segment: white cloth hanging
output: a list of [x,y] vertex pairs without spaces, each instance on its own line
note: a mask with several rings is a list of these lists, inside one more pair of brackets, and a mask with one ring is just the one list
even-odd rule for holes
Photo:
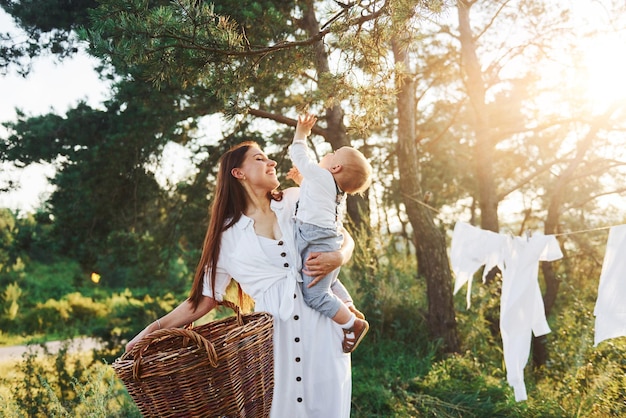
[[626,336],[626,232],[626,224],[610,228],[598,289],[598,295],[594,311],[595,318],[595,329],[594,346],[605,340],[622,336]]
[[502,257],[502,251],[505,242],[506,236],[490,231],[481,229],[463,222],[456,222],[451,242],[450,258],[451,268],[455,277],[454,295],[467,283],[467,290],[466,298],[468,310],[471,304],[471,288],[473,276],[481,266],[485,266],[482,278],[484,283],[486,276],[491,269],[499,265]]
[[524,380],[524,369],[529,357],[532,334],[539,336],[547,334],[550,330],[545,315],[545,310],[538,280],[538,273],[539,261],[551,261],[562,258],[562,253],[555,236],[538,234],[529,238],[515,237],[506,237],[506,247],[503,253],[503,262],[502,275],[503,279],[501,300],[500,327],[503,343],[504,358],[507,372],[507,381],[514,389],[516,401],[522,401],[527,399],[527,395]]

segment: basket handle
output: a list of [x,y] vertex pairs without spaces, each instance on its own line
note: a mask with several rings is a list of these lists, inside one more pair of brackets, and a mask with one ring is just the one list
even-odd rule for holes
[[214,345],[208,340],[201,335],[190,329],[178,328],[168,328],[154,331],[147,336],[141,339],[130,353],[133,357],[133,377],[136,381],[140,379],[141,364],[143,360],[143,355],[150,345],[157,340],[162,340],[179,336],[185,338],[185,347],[189,340],[206,351],[209,363],[213,368],[217,367],[218,357]]
[[236,313],[237,317],[237,322],[238,326],[243,326],[244,324],[243,316],[241,310],[241,308],[236,304],[232,302],[227,300],[222,300],[224,301],[219,301],[218,304],[225,306],[231,309]]

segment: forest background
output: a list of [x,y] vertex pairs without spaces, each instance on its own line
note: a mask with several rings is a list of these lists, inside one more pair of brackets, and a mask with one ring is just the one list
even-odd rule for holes
[[[286,154],[298,113],[307,109],[319,117],[310,144],[318,155],[348,144],[361,149],[375,168],[374,183],[366,196],[348,199],[346,219],[358,246],[352,261],[341,275],[373,327],[353,357],[353,417],[425,416],[587,417],[623,416],[626,412],[626,364],[623,338],[593,346],[594,306],[609,226],[623,224],[626,87],[625,6],[617,0],[565,2],[532,0],[458,1],[399,0],[321,1],[125,1],[0,0],[1,6],[29,36],[23,40],[0,34],[0,68],[27,76],[33,59],[49,55],[61,61],[84,49],[100,61],[99,74],[112,85],[110,97],[97,108],[82,102],[65,112],[34,115],[18,112],[15,120],[3,122],[7,133],[0,141],[0,159],[18,167],[44,162],[54,165],[51,196],[35,211],[27,213],[4,209],[0,214],[1,343],[8,345],[90,336],[102,339],[102,348],[80,356],[67,349],[41,356],[31,351],[18,362],[3,365],[2,412],[5,416],[138,416],[138,411],[108,365],[122,353],[124,342],[186,297],[203,238],[218,158],[224,150],[246,138],[258,141],[278,164],[283,176],[291,165]],[[488,272],[486,283],[476,279],[471,308],[466,308],[464,292],[454,295],[448,252],[452,227],[460,220],[494,232],[516,235],[531,233],[557,234],[564,258],[540,266],[540,281],[552,334],[534,339],[526,373],[529,401],[516,402],[506,379],[498,325],[501,278],[498,271]],[[159,175],[159,164],[171,143],[188,151],[189,176],[174,180]]]

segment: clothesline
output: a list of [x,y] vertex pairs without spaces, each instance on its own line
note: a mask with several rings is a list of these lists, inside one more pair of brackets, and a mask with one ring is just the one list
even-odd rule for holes
[[[599,231],[603,230],[607,230],[614,227],[626,225],[626,224],[618,224],[616,225],[605,226],[599,227],[586,229],[582,230],[566,232],[558,233],[547,234],[547,235],[554,236],[564,236],[577,234],[591,232]],[[526,230],[526,233],[529,234],[533,231],[530,230]]]
[[[616,226],[620,226],[624,224],[617,224],[619,225],[614,225],[598,227],[575,231],[552,234],[548,235],[561,236],[572,235],[576,234],[606,230]],[[438,214],[441,212],[433,207],[429,205],[425,202],[405,193],[402,193],[405,197],[429,209]]]
[[439,214],[440,212],[439,210],[427,204],[426,202],[419,200],[416,198],[406,193],[402,193],[405,197],[427,208]]
[[618,225],[606,226],[587,229],[583,230],[567,232],[563,233],[552,234],[550,235],[559,236],[570,235],[582,233],[591,232],[609,229],[614,227],[623,225],[624,224],[620,224]]

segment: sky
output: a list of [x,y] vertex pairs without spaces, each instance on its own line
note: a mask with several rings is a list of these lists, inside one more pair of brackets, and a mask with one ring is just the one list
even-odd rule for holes
[[[28,115],[35,116],[52,112],[63,114],[82,100],[93,107],[97,107],[108,98],[109,87],[107,83],[100,81],[95,70],[96,60],[83,53],[57,64],[50,58],[35,59],[32,72],[26,79],[12,72],[0,75],[0,123],[14,120],[16,115],[15,109],[19,108]],[[46,178],[54,173],[53,167],[48,165],[34,164],[24,169],[18,170],[6,164],[0,164],[0,185],[5,185],[8,180],[21,185],[16,191],[0,193],[0,207],[8,207],[14,210],[29,212],[39,207],[44,198],[50,193],[51,188]],[[10,16],[0,9],[0,26],[2,32],[9,31],[20,37]],[[0,125],[0,133],[3,137],[7,130]]]

